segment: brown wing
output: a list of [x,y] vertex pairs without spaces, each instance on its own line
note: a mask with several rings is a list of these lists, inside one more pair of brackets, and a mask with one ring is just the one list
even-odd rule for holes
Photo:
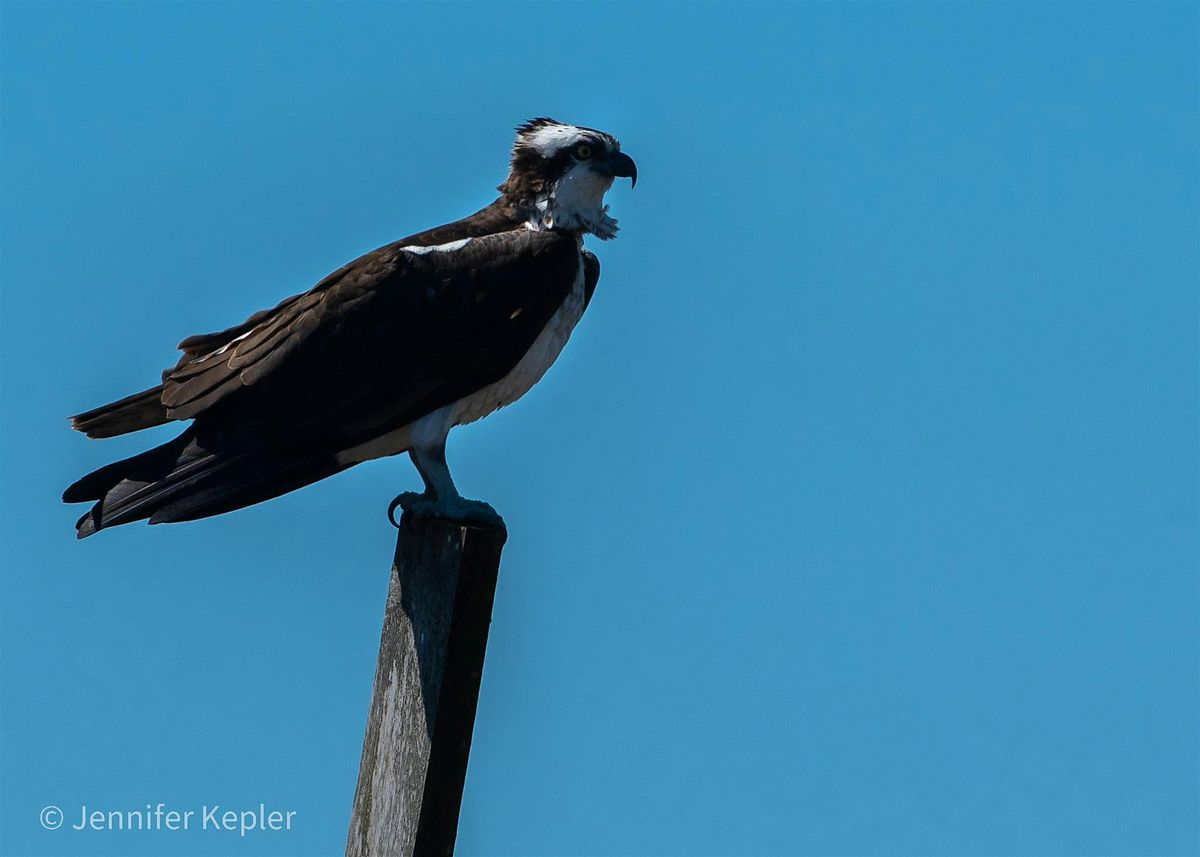
[[315,435],[341,440],[372,437],[389,426],[405,423],[502,378],[520,360],[569,291],[582,263],[574,236],[521,230],[477,238],[456,249],[416,253],[397,247],[385,248],[342,270],[335,279],[280,305],[209,353],[183,359],[164,379],[162,401],[173,419],[201,418],[209,426],[221,425],[223,433],[275,433]]

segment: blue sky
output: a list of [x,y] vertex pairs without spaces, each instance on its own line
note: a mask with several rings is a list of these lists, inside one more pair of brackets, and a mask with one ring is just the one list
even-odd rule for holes
[[[60,490],[83,472],[171,436],[171,429],[99,443],[68,432],[65,416],[152,384],[184,335],[221,328],[306,287],[360,252],[490,202],[517,122],[545,114],[614,132],[640,165],[638,189],[621,184],[608,197],[623,232],[597,250],[604,269],[596,298],[557,366],[521,403],[451,437],[449,456],[461,490],[493,502],[510,523],[460,827],[459,855],[1186,855],[1198,853],[1197,389],[1198,13],[1195,4],[682,5],[4,4],[1,10],[3,410],[0,853],[24,855],[317,855],[340,852],[350,811],[395,532],[383,518],[389,499],[420,484],[407,460],[379,461],[237,515],[172,527],[123,527],[77,544]],[[295,810],[295,829],[277,833],[45,831],[37,820],[42,807],[130,809],[157,802]]]

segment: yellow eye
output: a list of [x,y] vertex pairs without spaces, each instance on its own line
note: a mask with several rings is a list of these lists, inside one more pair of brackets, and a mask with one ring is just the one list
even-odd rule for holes
[[580,160],[584,160],[589,159],[592,155],[592,147],[585,143],[580,143],[575,149],[575,157]]

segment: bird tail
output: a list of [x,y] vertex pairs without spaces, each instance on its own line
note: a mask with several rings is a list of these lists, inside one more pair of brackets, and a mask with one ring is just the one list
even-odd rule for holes
[[85,433],[92,438],[105,438],[159,425],[170,421],[167,410],[160,399],[164,388],[160,385],[71,417],[72,428]]
[[191,520],[228,512],[284,494],[345,469],[332,455],[294,455],[294,451],[259,448],[228,451],[210,451],[197,441],[195,427],[190,427],[178,437],[158,447],[103,467],[81,478],[65,491],[62,499],[67,503],[97,501],[76,524],[78,539],[87,537],[100,530],[146,518],[152,524]]

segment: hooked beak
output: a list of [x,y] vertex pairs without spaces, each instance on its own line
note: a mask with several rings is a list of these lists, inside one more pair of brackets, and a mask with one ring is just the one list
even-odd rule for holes
[[627,155],[618,151],[596,165],[600,172],[615,177],[626,177],[631,178],[631,188],[636,186],[637,176],[637,168],[635,162]]

